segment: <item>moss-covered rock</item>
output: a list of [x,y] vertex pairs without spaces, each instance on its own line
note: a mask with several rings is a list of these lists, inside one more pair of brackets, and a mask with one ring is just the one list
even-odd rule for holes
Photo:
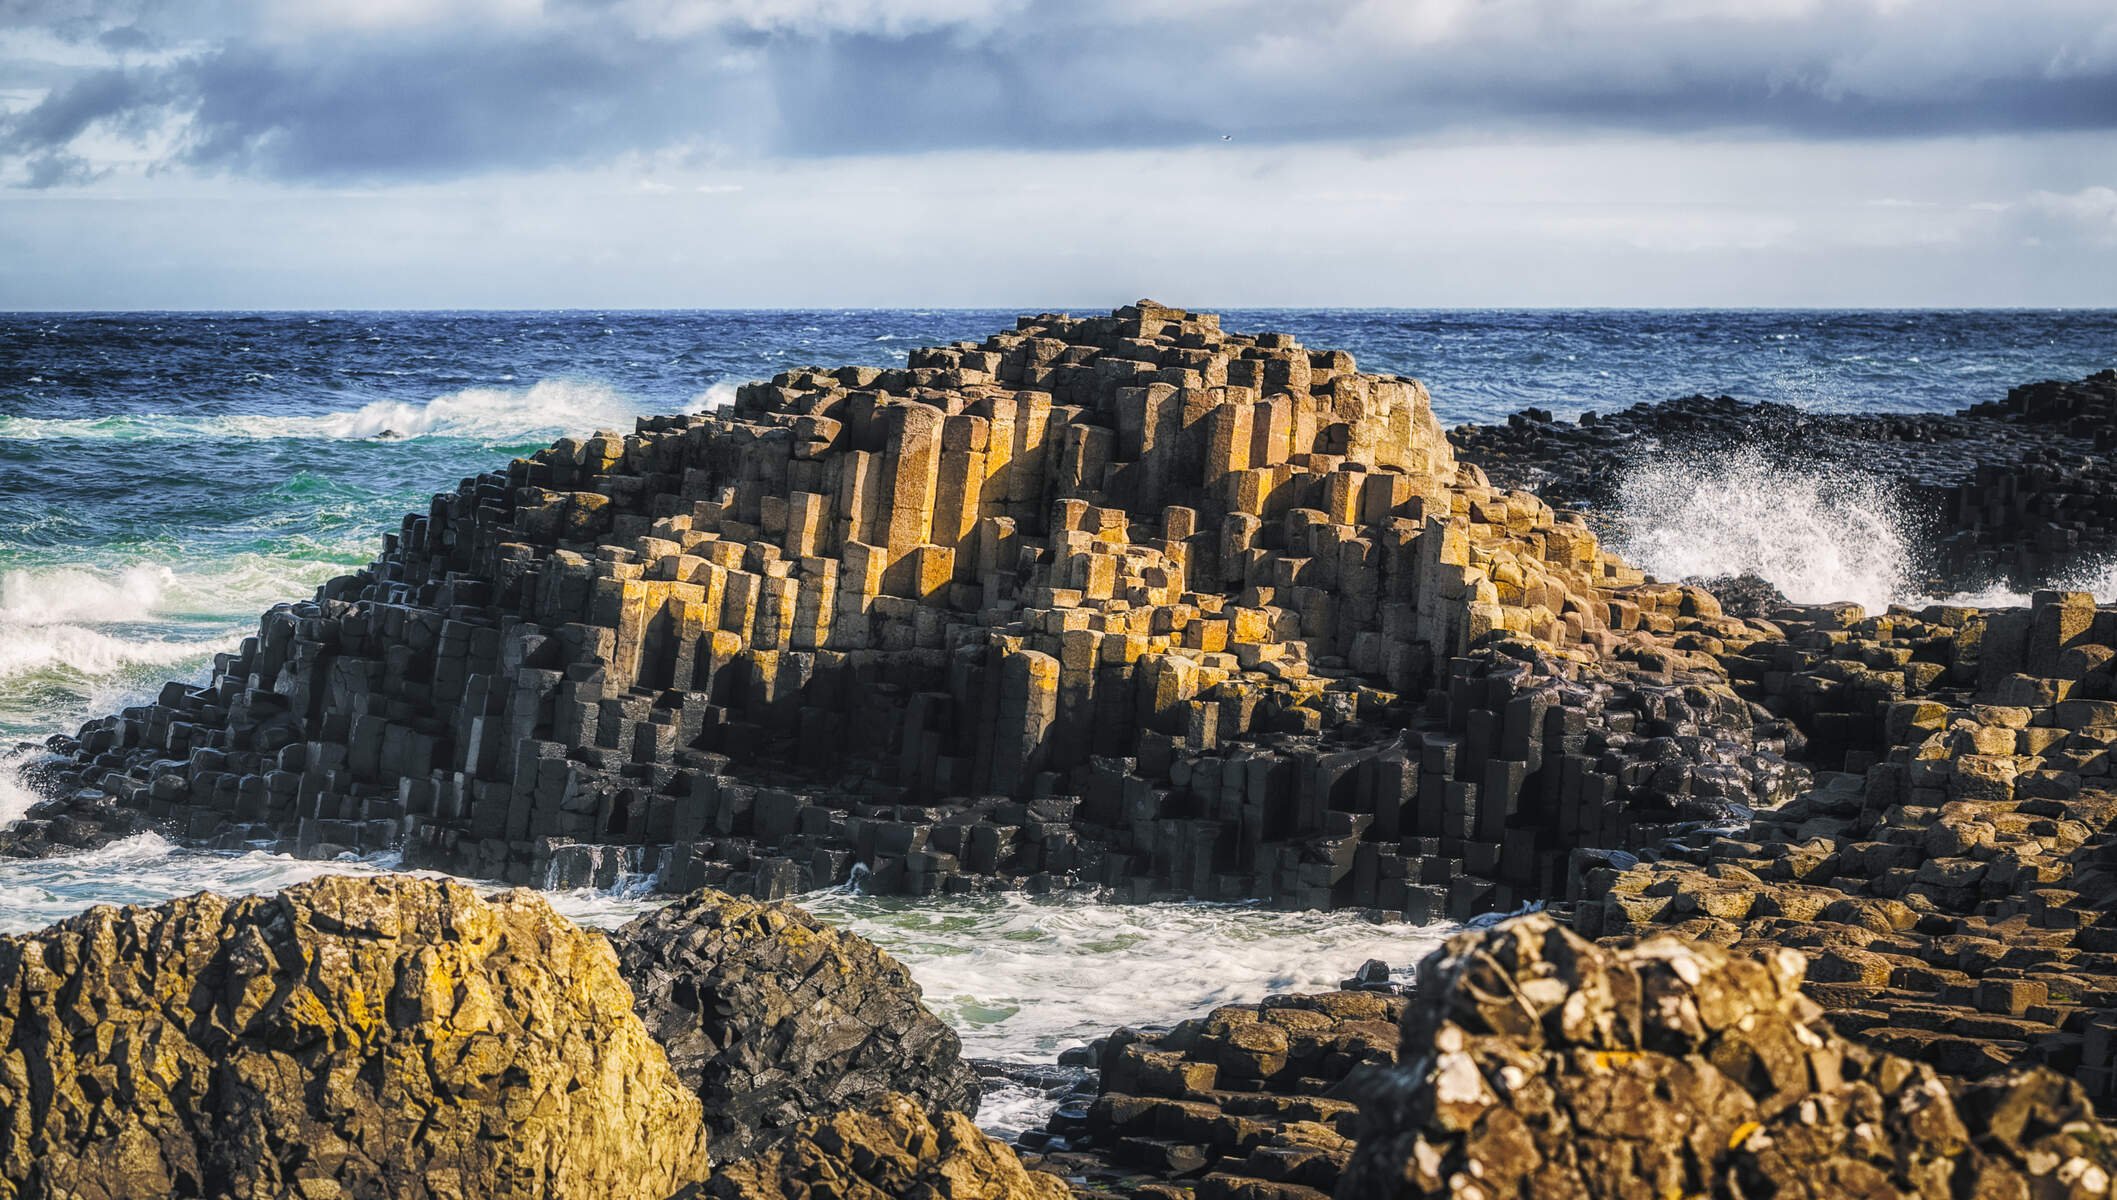
[[395,877],[317,879],[272,896],[233,900],[206,893],[152,907],[99,907],[34,935],[0,938],[0,1196],[125,1200],[141,1197],[433,1197],[666,1196],[707,1174],[707,1153],[698,1104],[637,1018],[609,945],[558,916],[539,895],[519,890],[487,900],[459,884]]

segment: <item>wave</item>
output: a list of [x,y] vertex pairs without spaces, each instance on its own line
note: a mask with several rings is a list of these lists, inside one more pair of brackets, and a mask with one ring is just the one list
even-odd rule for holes
[[1679,579],[1753,574],[1767,580],[1795,603],[1855,602],[1874,612],[1905,595],[1910,559],[1908,537],[1889,484],[1877,478],[1839,470],[1811,470],[1748,450],[1681,460],[1657,458],[1633,464],[1619,480],[1615,549],[1638,567],[1660,578]]
[[18,772],[22,757],[15,754],[0,755],[0,828],[5,826],[22,817],[38,798],[21,782]]
[[[445,438],[501,444],[608,428],[629,429],[634,419],[657,409],[599,382],[549,378],[525,388],[474,387],[447,393],[427,401],[375,400],[354,410],[298,416],[243,414],[206,417],[148,413],[92,418],[40,418],[0,416],[0,440],[120,440],[277,439],[352,440]],[[709,386],[675,411],[695,414],[723,406],[734,398],[735,384],[723,380]]]
[[1080,894],[1036,898],[1016,893],[941,901],[870,897],[839,890],[806,895],[799,901],[821,918],[872,939],[908,965],[933,1008],[959,1030],[967,1055],[1035,1062],[1123,1025],[1166,1025],[1222,1004],[1253,1002],[1269,992],[1331,988],[1371,957],[1407,968],[1455,928],[1371,923],[1350,912],[1277,912],[1252,906],[1193,903],[1115,904]]
[[0,638],[12,630],[64,624],[114,625],[205,619],[250,621],[274,603],[304,599],[331,576],[351,568],[350,558],[296,557],[258,553],[239,553],[217,557],[189,559],[179,567],[152,561],[98,568],[72,564],[15,568],[0,574]]
[[244,553],[198,560],[179,567],[149,562],[98,569],[77,565],[15,568],[0,575],[0,735],[35,736],[71,727],[79,720],[150,699],[168,676],[200,674],[214,653],[234,650],[255,627],[259,613],[277,603],[307,598],[322,581],[347,568],[342,562]]
[[176,577],[170,568],[156,564],[142,564],[123,569],[114,575],[70,567],[40,571],[15,569],[0,576],[0,625],[44,626],[66,622],[127,622],[144,620],[153,612]]
[[[1667,580],[1753,574],[1770,582],[1790,600],[1803,605],[1849,601],[1875,613],[1894,603],[1915,607],[1941,602],[1986,607],[2022,606],[2030,596],[2001,585],[1930,595],[1914,580],[1912,528],[1890,481],[1846,468],[1814,469],[1773,458],[1754,448],[1687,459],[1655,458],[1630,465],[1620,480],[1611,547],[1648,573]],[[2117,603],[2117,561],[2079,564],[2050,581],[2049,587],[2093,593],[2101,603]]]
[[[2099,604],[2117,604],[2117,560],[2081,566],[2061,574],[2048,582],[2048,587],[2053,590],[2091,593]],[[2029,593],[1996,584],[1977,589],[1934,596],[1919,596],[1910,601],[1915,605],[1925,603],[1944,603],[1987,608],[2028,606],[2034,597]]]
[[0,682],[14,684],[28,676],[53,675],[84,679],[111,675],[126,669],[147,666],[169,667],[200,662],[215,653],[236,650],[241,640],[239,633],[200,640],[124,637],[77,625],[41,625],[19,630],[0,630]]

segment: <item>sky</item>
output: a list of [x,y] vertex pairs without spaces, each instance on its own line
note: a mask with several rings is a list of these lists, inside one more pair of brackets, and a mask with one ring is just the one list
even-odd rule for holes
[[1193,306],[2117,306],[2117,3],[2083,0],[0,0],[0,309],[1109,305],[1145,295]]

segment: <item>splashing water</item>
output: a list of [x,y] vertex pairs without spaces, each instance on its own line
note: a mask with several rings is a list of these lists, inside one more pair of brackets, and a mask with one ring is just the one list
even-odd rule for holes
[[1808,604],[1849,601],[1876,612],[1905,595],[1910,555],[1900,514],[1888,484],[1874,477],[1838,470],[1814,470],[1753,448],[1689,459],[1656,458],[1633,465],[1621,478],[1614,548],[1641,569],[1666,580],[1753,574],[1769,581],[1793,602]]
[[[867,937],[906,963],[928,1005],[961,1034],[966,1057],[1020,1063],[1051,1063],[1057,1052],[1125,1026],[1165,1026],[1226,1003],[1253,1002],[1274,991],[1328,990],[1370,957],[1406,969],[1454,928],[1372,924],[1351,913],[1275,912],[1251,906],[1194,904],[1114,905],[1078,893],[1037,898],[1016,894],[938,899],[876,898],[837,889],[797,898],[823,920]],[[150,904],[203,890],[235,895],[269,892],[326,874],[375,874],[399,868],[394,854],[311,862],[261,850],[220,852],[183,848],[145,833],[84,854],[27,862],[0,861],[0,934],[29,932],[98,904]],[[629,887],[606,892],[583,890],[545,894],[556,910],[584,926],[609,929],[666,901]],[[978,1120],[1002,1137],[1041,1125],[1056,1101],[1039,1091],[1006,1081],[991,1082]],[[31,800],[0,763],[0,819],[18,814]],[[502,885],[465,880],[487,893]]]
[[[0,415],[0,437],[21,441],[60,439],[93,440],[192,440],[216,438],[337,440],[443,438],[500,445],[609,428],[630,432],[635,418],[653,407],[604,384],[559,378],[540,381],[526,388],[476,387],[446,393],[425,401],[377,400],[347,411],[294,416],[255,414],[196,416],[150,413],[94,418],[40,418]],[[733,401],[734,383],[720,380],[694,396],[679,410],[686,413],[710,412]]]

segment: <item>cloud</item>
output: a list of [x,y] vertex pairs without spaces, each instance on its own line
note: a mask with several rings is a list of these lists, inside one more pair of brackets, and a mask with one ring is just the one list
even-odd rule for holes
[[148,165],[320,184],[455,179],[483,172],[611,163],[630,155],[771,159],[992,149],[1105,149],[1364,141],[1531,132],[1743,133],[1817,140],[2117,129],[2117,11],[2103,0],[2026,0],[2008,5],[1912,0],[1323,0],[1291,6],[1272,0],[724,0],[324,0],[292,5],[261,0],[0,0],[0,24],[26,31],[0,53],[53,82],[36,103],[0,121],[0,173],[29,186],[75,183],[105,167],[100,147],[132,136]]
[[2082,241],[2104,247],[2117,246],[2117,187],[2092,186],[2068,193],[2033,191],[2021,205],[2026,235],[2038,243]]

